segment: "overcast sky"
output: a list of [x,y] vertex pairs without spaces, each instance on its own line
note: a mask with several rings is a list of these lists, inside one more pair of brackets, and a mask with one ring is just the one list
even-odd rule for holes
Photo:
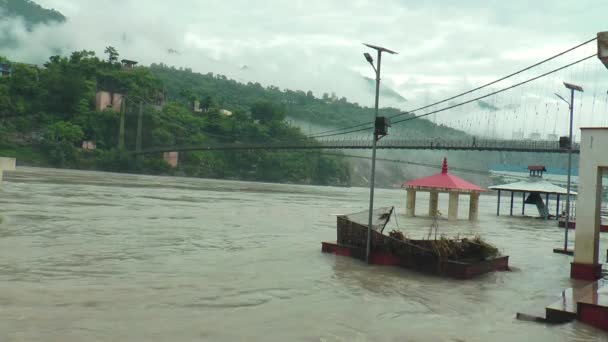
[[[202,0],[161,1],[153,0],[35,0],[43,6],[57,9],[69,18],[68,23],[55,27],[41,27],[31,34],[15,28],[11,34],[27,38],[18,49],[4,50],[0,47],[0,54],[38,63],[48,58],[52,48],[60,46],[64,51],[88,49],[101,53],[106,45],[114,45],[123,57],[147,63],[162,62],[177,66],[192,67],[195,71],[220,73],[242,81],[256,81],[285,88],[312,90],[318,97],[324,92],[335,92],[363,105],[373,105],[373,99],[360,81],[360,75],[371,76],[373,72],[361,54],[366,51],[361,42],[377,44],[398,51],[400,55],[383,57],[382,80],[414,104],[432,101],[496,78],[591,38],[599,31],[608,31],[608,1],[524,0],[473,0],[469,1],[437,0],[432,1],[362,0],[294,0],[290,1]],[[588,70],[601,70],[594,59]],[[167,49],[177,50],[181,55],[167,55]]]

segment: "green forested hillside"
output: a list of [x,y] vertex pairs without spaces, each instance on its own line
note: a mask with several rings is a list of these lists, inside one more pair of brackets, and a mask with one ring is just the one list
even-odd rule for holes
[[[289,117],[303,121],[309,122],[317,126],[336,127],[345,127],[372,121],[373,115],[373,108],[363,107],[344,98],[332,98],[329,94],[316,95],[311,91],[280,89],[274,86],[265,87],[258,83],[240,83],[225,76],[211,73],[205,74],[196,73],[189,69],[178,69],[161,64],[153,64],[150,68],[154,75],[163,81],[168,96],[184,103],[200,99],[204,104],[210,96],[222,106],[230,110],[245,110],[257,100],[262,99],[282,105]],[[450,137],[467,136],[464,132],[447,127],[438,125],[426,120],[413,120],[404,125],[395,126],[392,130],[393,134],[409,138],[436,136]],[[393,116],[403,112],[395,108],[381,108],[379,115],[384,116]],[[399,119],[410,117],[413,115],[402,115]]]
[[34,25],[42,23],[59,22],[65,21],[66,19],[61,13],[52,9],[45,9],[33,1],[25,0],[0,0],[0,19],[11,17],[20,17],[24,19],[29,28],[30,28]]
[[[0,63],[12,65],[12,76],[0,78],[0,155],[16,156],[20,161],[30,164],[115,171],[175,174],[206,177],[261,180],[266,181],[345,185],[350,181],[349,167],[345,159],[335,156],[320,156],[304,152],[190,152],[180,154],[179,166],[173,170],[157,155],[135,158],[127,151],[135,149],[138,109],[143,104],[143,122],[142,146],[149,147],[201,144],[212,142],[258,142],[288,140],[304,138],[304,133],[285,122],[285,106],[265,96],[251,97],[245,102],[234,106],[231,116],[223,114],[222,98],[216,99],[213,94],[205,95],[204,112],[193,112],[190,104],[176,97],[163,101],[164,83],[147,67],[124,69],[118,61],[118,53],[112,48],[107,48],[108,58],[103,60],[88,51],[73,52],[69,57],[52,56],[42,69],[1,59]],[[94,108],[97,89],[126,94],[124,146],[119,146],[121,113],[108,109],[98,111]],[[94,141],[98,148],[94,151],[84,151],[80,148],[82,141]],[[184,88],[176,91],[187,94],[190,89]]]
[[[0,78],[0,155],[17,156],[21,162],[38,165],[130,172],[180,174],[193,176],[285,182],[346,185],[351,183],[351,166],[347,160],[338,156],[301,152],[190,152],[180,154],[178,168],[171,168],[158,154],[135,158],[129,152],[136,148],[138,115],[141,104],[142,112],[142,148],[202,144],[217,142],[233,143],[290,141],[307,138],[300,129],[287,123],[287,116],[322,126],[337,127],[369,122],[373,114],[372,109],[326,95],[316,98],[312,92],[282,90],[272,86],[265,87],[257,83],[242,84],[221,75],[195,73],[188,69],[178,69],[160,64],[126,69],[117,61],[121,58],[115,49],[108,47],[104,59],[88,51],[73,52],[69,57],[53,56],[41,68],[0,59],[0,63],[11,65],[12,76]],[[464,135],[464,133],[423,120],[412,120],[402,127],[393,129],[393,133],[407,138],[437,135],[447,136]],[[120,135],[121,114],[110,109],[96,110],[96,94],[99,89],[126,94],[124,135]],[[98,148],[94,151],[85,151],[80,148],[83,141],[93,141]],[[391,116],[400,113],[398,109],[384,108],[381,115]],[[200,111],[193,111],[193,102],[200,103]]]

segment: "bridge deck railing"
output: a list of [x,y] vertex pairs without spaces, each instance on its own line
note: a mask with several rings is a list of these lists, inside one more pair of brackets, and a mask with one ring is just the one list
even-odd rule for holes
[[[386,138],[378,141],[378,147],[385,149],[426,149],[479,150],[509,151],[552,152],[564,153],[568,149],[561,148],[559,142],[553,141],[513,140],[481,139],[441,139],[437,138],[427,139],[406,139]],[[328,148],[329,149],[368,149],[372,147],[372,140],[367,140],[342,138],[342,139],[299,140],[264,143],[217,143],[204,146],[190,146],[166,148],[153,148],[135,153],[149,153],[171,151],[217,150],[275,149],[275,150]],[[573,151],[578,152],[580,144],[573,144]]]

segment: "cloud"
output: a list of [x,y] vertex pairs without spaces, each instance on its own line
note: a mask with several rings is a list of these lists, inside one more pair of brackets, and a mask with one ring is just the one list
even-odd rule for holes
[[[0,31],[19,38],[21,44],[16,48],[0,48],[0,54],[29,62],[41,63],[59,47],[64,53],[84,49],[96,51],[100,56],[106,45],[115,46],[123,57],[140,61],[144,64],[163,62],[172,65],[192,68],[201,73],[214,72],[242,81],[258,81],[263,84],[295,89],[312,90],[318,97],[324,92],[333,92],[364,105],[373,106],[373,96],[361,76],[373,77],[373,72],[362,57],[364,42],[383,45],[400,53],[383,57],[382,80],[408,99],[407,108],[450,96],[528,65],[545,56],[593,37],[597,31],[605,30],[603,14],[608,12],[608,3],[604,0],[584,1],[580,3],[548,0],[528,1],[471,0],[466,2],[446,0],[410,2],[394,0],[374,1],[270,0],[259,2],[240,0],[184,0],[172,3],[155,0],[101,0],[38,0],[41,5],[61,11],[70,19],[63,25],[40,26],[31,32],[21,29],[18,21],[0,23]],[[521,94],[533,93],[547,101],[560,81],[556,77],[538,89],[531,87],[521,90]],[[462,123],[472,107],[436,116],[440,122],[456,124],[454,117]],[[533,105],[519,101],[519,91],[498,98],[500,108]],[[548,64],[546,70],[572,60],[568,57]],[[167,54],[168,49],[175,49],[180,54]],[[511,85],[519,79],[514,79],[499,86]],[[509,129],[512,119],[502,125]]]

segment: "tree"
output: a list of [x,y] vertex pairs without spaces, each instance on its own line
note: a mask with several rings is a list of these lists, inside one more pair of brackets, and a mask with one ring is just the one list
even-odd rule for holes
[[104,53],[108,55],[108,62],[112,64],[116,63],[118,60],[119,54],[115,48],[111,46],[109,46],[105,48]]
[[208,95],[204,97],[200,103],[201,108],[205,110],[209,110],[210,108],[214,108],[218,106],[217,103],[217,101],[211,96]]
[[64,121],[58,121],[48,127],[47,133],[45,135],[45,140],[48,142],[64,142],[73,145],[78,142],[82,140],[84,134],[80,126]]
[[286,115],[283,109],[279,107],[268,101],[258,101],[251,106],[251,110],[252,118],[259,121],[262,124],[266,124],[275,121],[283,121]]
[[58,56],[54,56],[45,64],[46,70],[41,75],[41,87],[44,89],[43,94],[42,101],[48,111],[54,113],[59,114],[64,118],[68,118],[73,114],[78,111],[78,106],[80,101],[84,96],[91,85],[87,85],[86,79],[79,69],[77,64],[71,64],[67,58]]
[[75,147],[76,143],[81,141],[84,135],[84,134],[80,126],[64,121],[59,121],[49,126],[43,140],[43,145],[49,158],[54,165],[62,167],[77,160],[78,156],[78,151]]
[[[94,168],[118,172],[177,173],[190,176],[223,177],[234,179],[345,184],[348,180],[348,166],[344,158],[337,157],[338,163],[323,156],[314,159],[307,153],[270,153],[263,151],[251,151],[230,153],[205,151],[181,153],[178,169],[170,169],[159,154],[143,156],[136,159],[125,150],[116,148],[120,114],[110,109],[96,111],[96,90],[102,89],[129,95],[133,100],[127,101],[125,121],[126,150],[134,149],[138,119],[139,99],[156,99],[160,91],[173,101],[166,101],[161,109],[150,105],[144,106],[142,141],[144,147],[185,146],[224,143],[262,143],[304,138],[302,131],[287,124],[285,104],[289,104],[290,115],[305,120],[356,120],[364,114],[367,121],[369,108],[355,107],[351,104],[326,103],[314,97],[312,92],[282,90],[273,86],[266,88],[257,83],[242,84],[221,75],[193,73],[186,69],[181,70],[164,65],[137,68],[124,73],[118,62],[118,51],[109,45],[105,51],[109,58],[103,61],[90,51],[77,51],[65,56],[52,56],[42,69],[14,63],[12,77],[0,78],[0,116],[7,115],[6,119],[0,119],[0,139],[3,150],[31,164],[43,166],[62,166],[89,169]],[[192,113],[189,102],[193,99],[200,100],[202,107],[209,109],[203,114]],[[84,152],[78,147],[83,139],[96,142],[96,150]],[[225,115],[220,110],[225,109],[232,112],[232,116]]]

